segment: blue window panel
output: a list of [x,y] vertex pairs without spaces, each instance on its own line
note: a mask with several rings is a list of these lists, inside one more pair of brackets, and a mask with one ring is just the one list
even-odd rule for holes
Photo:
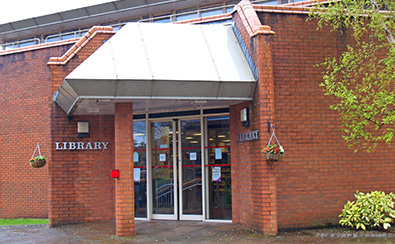
[[60,39],[60,37],[59,36],[55,36],[53,37],[47,38],[46,41],[47,43],[52,42],[59,41]]
[[202,11],[201,13],[201,17],[207,17],[212,16],[219,15],[223,14],[223,10],[221,9],[212,9],[214,10]]
[[76,38],[76,33],[69,33],[71,34],[66,34],[61,36],[62,41],[63,40],[66,40]]
[[35,42],[33,41],[27,41],[29,42],[24,42],[19,44],[19,47],[26,47],[35,45]]
[[278,3],[278,1],[276,0],[272,1],[270,1],[262,3],[258,3],[258,5],[277,5]]
[[226,9],[226,13],[231,13],[233,11],[234,7],[227,7]]
[[193,19],[198,18],[198,17],[197,13],[191,13],[189,14],[188,14],[176,16],[176,21],[181,21]]
[[154,19],[153,22],[156,23],[170,23],[171,22],[170,17],[166,17],[168,18]]

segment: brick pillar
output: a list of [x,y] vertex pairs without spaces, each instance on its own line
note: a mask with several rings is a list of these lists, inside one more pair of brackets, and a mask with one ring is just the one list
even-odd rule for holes
[[133,170],[133,103],[115,103],[115,110],[115,166],[120,172],[119,178],[116,181],[116,234],[119,236],[129,236],[135,234],[134,215],[135,217],[134,206],[134,193]]
[[[258,71],[258,80],[254,94],[254,100],[250,103],[243,103],[230,107],[231,125],[232,176],[232,205],[233,221],[237,223],[241,223],[266,235],[276,235],[278,231],[277,216],[277,187],[276,164],[267,162],[261,152],[262,148],[266,146],[270,137],[267,132],[268,121],[276,125],[275,120],[274,87],[275,81],[273,67],[273,57],[271,43],[271,38],[274,33],[269,26],[262,24],[253,5],[247,0],[242,0],[237,6],[233,14],[233,19],[240,34]],[[241,126],[239,115],[240,110],[245,107],[250,107],[250,115],[251,123],[249,128],[245,128]],[[243,133],[255,130],[259,130],[259,140],[240,142],[237,141],[237,135]]]

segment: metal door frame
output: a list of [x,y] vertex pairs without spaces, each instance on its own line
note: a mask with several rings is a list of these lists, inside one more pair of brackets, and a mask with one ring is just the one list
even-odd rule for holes
[[[206,165],[207,155],[205,147],[207,143],[207,117],[229,116],[229,113],[220,113],[207,115],[203,114],[203,109],[201,109],[200,115],[196,115],[176,117],[152,118],[148,118],[149,113],[146,113],[147,147],[146,155],[147,161],[147,168],[151,169],[147,171],[147,219],[179,220],[194,220],[218,222],[232,222],[232,220],[210,220],[208,211],[209,207],[208,198],[208,181],[207,173],[208,173]],[[158,122],[172,122],[173,136],[173,171],[174,187],[173,185],[174,193],[174,214],[153,214],[153,202],[152,195],[153,197],[152,180],[152,140],[151,125]],[[181,152],[181,133],[177,133],[181,127],[181,121],[193,120],[196,119],[200,119],[201,139],[201,147],[202,191],[202,215],[184,215],[182,212],[182,186],[180,186],[179,181],[182,177],[182,160],[180,152]],[[177,139],[179,143],[177,145]]]
[[203,115],[201,114],[200,116],[186,117],[180,118],[178,121],[178,130],[181,131],[181,122],[191,120],[200,120],[200,135],[201,139],[200,143],[201,151],[201,161],[202,183],[201,187],[202,189],[202,199],[201,203],[202,207],[202,215],[193,215],[183,214],[183,191],[181,182],[182,178],[182,153],[181,155],[182,150],[182,146],[181,133],[178,133],[178,168],[179,190],[178,192],[179,196],[179,220],[199,220],[203,221],[205,218],[205,198],[206,194],[205,189],[206,189],[205,182],[204,163],[205,165],[204,146],[204,132]]
[[[178,220],[178,195],[177,191],[178,187],[177,186],[178,182],[177,173],[177,166],[176,143],[176,122],[170,118],[154,120],[147,120],[148,127],[149,141],[149,152],[148,165],[150,169],[149,175],[147,176],[149,183],[150,181],[150,186],[148,190],[149,196],[146,200],[150,203],[149,206],[149,219],[155,219],[174,220]],[[173,140],[172,146],[173,148],[173,186],[174,198],[173,202],[174,210],[174,214],[154,214],[153,211],[153,202],[152,204],[153,199],[152,178],[152,138],[151,127],[153,123],[158,123],[161,122],[171,122],[172,124],[173,136],[172,134]]]

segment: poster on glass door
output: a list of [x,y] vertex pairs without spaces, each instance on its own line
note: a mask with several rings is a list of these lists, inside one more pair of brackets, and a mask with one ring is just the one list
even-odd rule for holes
[[212,181],[215,182],[221,182],[221,167],[213,167],[212,170]]
[[141,180],[141,169],[139,168],[134,168],[134,182],[140,182]]

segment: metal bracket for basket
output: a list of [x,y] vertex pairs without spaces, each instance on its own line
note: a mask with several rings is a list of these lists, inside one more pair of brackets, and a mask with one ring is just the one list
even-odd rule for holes
[[269,119],[268,121],[268,134],[272,133],[271,132],[271,130],[272,128],[274,132],[275,129],[274,125],[272,125]]

